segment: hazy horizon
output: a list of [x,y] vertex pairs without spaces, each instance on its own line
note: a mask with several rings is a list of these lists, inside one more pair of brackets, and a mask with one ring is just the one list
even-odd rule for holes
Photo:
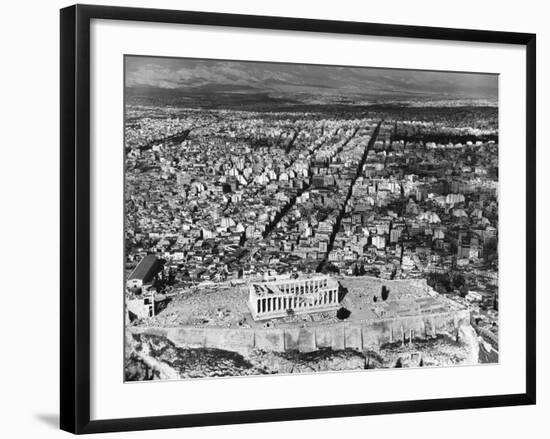
[[323,96],[349,96],[360,97],[375,96],[380,99],[405,98],[403,97],[438,100],[475,99],[496,101],[498,97],[498,75],[494,74],[390,69],[373,67],[351,67],[247,61],[228,61],[182,58],[168,58],[137,56],[126,56],[125,86],[131,89],[145,89],[184,90],[189,89],[239,93],[265,93],[276,96],[296,94],[313,94]]

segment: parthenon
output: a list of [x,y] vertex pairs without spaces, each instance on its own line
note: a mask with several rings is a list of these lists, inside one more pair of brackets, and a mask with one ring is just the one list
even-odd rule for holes
[[249,283],[249,308],[254,320],[260,320],[281,317],[291,314],[299,314],[335,310],[339,309],[338,282],[327,275],[303,279],[279,280],[268,282]]

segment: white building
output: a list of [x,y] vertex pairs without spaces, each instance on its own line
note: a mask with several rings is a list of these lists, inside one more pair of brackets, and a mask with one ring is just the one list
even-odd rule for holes
[[325,274],[310,278],[279,280],[269,282],[249,283],[249,308],[254,320],[261,320],[287,316],[293,314],[300,314],[336,310],[340,307],[338,293],[339,283]]
[[129,297],[126,300],[126,307],[128,319],[131,321],[136,318],[144,318],[153,317],[155,314],[155,302],[154,293],[147,293],[139,296]]

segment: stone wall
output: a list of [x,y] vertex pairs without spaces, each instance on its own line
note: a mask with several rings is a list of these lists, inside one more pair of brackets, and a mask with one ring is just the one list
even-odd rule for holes
[[383,319],[372,322],[358,323],[341,322],[330,324],[320,324],[303,328],[298,327],[278,328],[263,328],[259,329],[247,328],[189,327],[179,327],[161,328],[129,327],[130,332],[165,336],[178,346],[191,348],[206,347],[235,351],[245,354],[252,349],[281,352],[287,350],[297,350],[301,352],[309,352],[324,348],[330,348],[337,350],[348,348],[359,350],[377,350],[380,345],[391,342],[408,341],[411,337],[420,339],[432,336],[441,332],[447,332],[458,336],[460,327],[470,325],[470,314],[468,310],[397,318]]

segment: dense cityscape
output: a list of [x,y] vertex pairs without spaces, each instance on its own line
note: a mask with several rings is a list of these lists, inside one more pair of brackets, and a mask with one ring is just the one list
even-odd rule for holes
[[149,254],[162,263],[151,290],[163,297],[175,297],[205,285],[237,285],[279,277],[294,279],[321,274],[339,277],[372,277],[389,280],[424,279],[431,288],[472,310],[472,325],[498,350],[498,109],[495,105],[432,101],[363,105],[313,105],[306,109],[275,105],[267,110],[259,105],[243,105],[230,108],[211,108],[157,104],[136,99],[127,102],[125,128],[126,173],[125,188],[125,238],[127,275]]

